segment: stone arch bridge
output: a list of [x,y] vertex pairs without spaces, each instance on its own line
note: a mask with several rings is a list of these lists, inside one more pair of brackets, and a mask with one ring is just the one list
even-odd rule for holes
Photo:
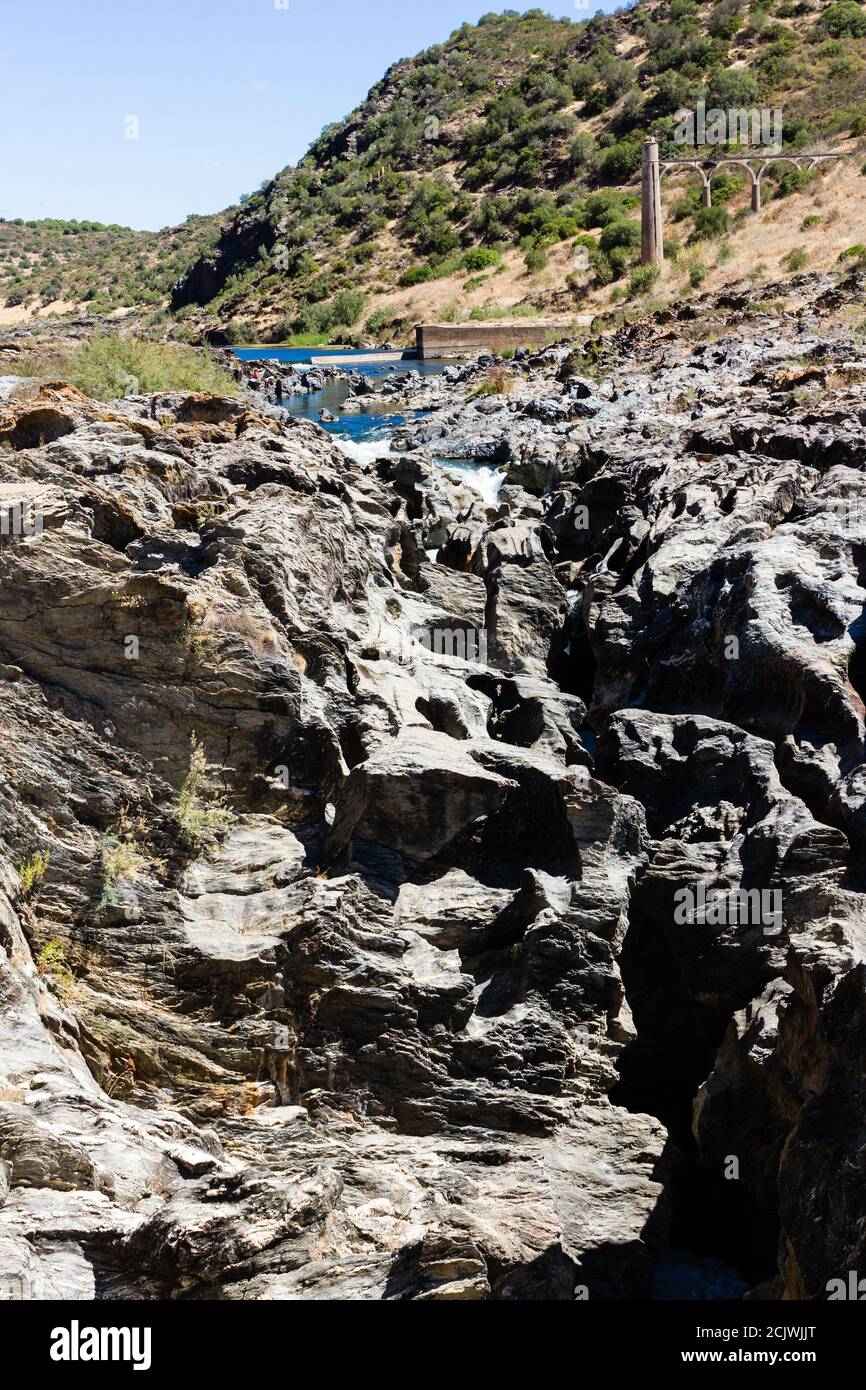
[[703,205],[712,207],[712,179],[725,166],[737,166],[746,169],[751,177],[751,206],[753,214],[761,211],[761,181],[769,164],[785,162],[810,170],[822,161],[839,159],[841,155],[823,152],[792,155],[763,153],[756,155],[725,155],[718,159],[685,158],[660,160],[658,140],[650,136],[642,145],[641,217],[641,265],[660,267],[664,265],[660,180],[662,169],[691,168],[700,174],[703,185]]

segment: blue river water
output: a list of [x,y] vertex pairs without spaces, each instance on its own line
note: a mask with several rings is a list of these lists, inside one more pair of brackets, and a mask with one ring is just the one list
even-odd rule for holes
[[[385,439],[392,430],[406,422],[406,415],[392,413],[387,406],[368,404],[359,412],[341,414],[341,407],[349,393],[346,382],[329,382],[322,391],[284,398],[285,408],[294,416],[312,421],[340,438],[357,444]],[[286,363],[309,364],[313,358],[324,356],[343,358],[347,368],[371,378],[382,378],[414,372],[421,376],[434,375],[441,372],[447,364],[443,361],[431,362],[408,355],[400,361],[373,363],[363,360],[365,354],[352,349],[333,349],[325,347],[289,348],[249,347],[231,349],[239,359],[246,362],[275,361]],[[339,417],[334,422],[320,419],[323,410]]]
[[[387,449],[391,433],[412,418],[418,418],[423,412],[415,412],[410,415],[392,412],[387,405],[362,402],[361,411],[341,413],[341,408],[349,392],[346,381],[331,381],[320,392],[284,397],[284,408],[295,417],[309,420],[333,435],[343,448],[358,460],[372,460]],[[304,364],[319,356],[342,356],[348,369],[376,379],[413,372],[421,376],[436,375],[449,365],[447,361],[427,361],[409,356],[397,362],[376,363],[360,360],[366,355],[351,349],[333,350],[321,347],[292,349],[261,347],[232,349],[239,359],[246,362],[265,362],[272,360]],[[457,480],[476,490],[488,505],[496,504],[505,475],[496,467],[443,457],[436,461]],[[336,416],[334,420],[321,420],[322,410]]]
[[[245,361],[272,360],[288,363],[310,363],[314,357],[329,356],[343,356],[350,358],[362,355],[355,349],[338,347],[318,346],[298,348],[286,348],[262,346],[231,349],[238,358]],[[405,360],[411,364],[416,360],[408,356]]]

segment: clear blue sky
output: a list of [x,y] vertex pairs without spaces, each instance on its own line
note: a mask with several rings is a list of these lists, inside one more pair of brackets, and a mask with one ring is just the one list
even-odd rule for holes
[[[219,211],[301,156],[323,126],[348,114],[393,61],[445,39],[455,28],[492,10],[530,8],[530,2],[505,5],[461,0],[288,0],[288,9],[276,8],[284,0],[5,0],[0,19],[0,216],[79,218],[155,229],[182,221],[187,214]],[[599,8],[614,9],[613,0],[591,0],[591,9],[577,10],[573,0],[554,0],[540,9],[581,20]],[[132,115],[139,120],[139,139],[124,139],[125,121]]]

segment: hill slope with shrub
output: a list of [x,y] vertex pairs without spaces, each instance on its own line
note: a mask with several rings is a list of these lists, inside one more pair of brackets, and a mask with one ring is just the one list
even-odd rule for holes
[[[805,0],[650,0],[631,9],[577,23],[534,11],[487,16],[414,58],[394,64],[355,112],[325,130],[298,166],[286,169],[221,218],[164,234],[138,292],[134,267],[109,292],[123,303],[154,303],[178,271],[170,302],[188,338],[209,334],[229,339],[400,337],[418,317],[464,318],[605,307],[619,298],[683,291],[747,274],[827,267],[846,252],[859,256],[866,198],[866,8],[857,0],[812,5]],[[664,180],[669,268],[664,286],[637,270],[640,142],[651,128],[669,155],[690,154],[674,141],[675,114],[701,100],[710,108],[781,108],[786,152],[828,147],[850,156],[828,192],[826,166],[812,173],[772,163],[764,184],[765,214],[757,223],[750,217],[747,179],[732,170],[717,177],[713,209],[703,209],[696,177]],[[78,279],[58,287],[66,300],[76,298]]]
[[0,324],[65,310],[82,310],[99,315],[144,308],[163,309],[173,286],[194,259],[215,244],[223,218],[191,215],[183,225],[158,232],[137,231],[130,228],[87,221],[53,219],[31,220],[0,220]]

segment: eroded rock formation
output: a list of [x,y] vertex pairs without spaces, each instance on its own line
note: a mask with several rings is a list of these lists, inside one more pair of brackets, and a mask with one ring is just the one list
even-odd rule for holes
[[[866,351],[821,329],[819,283],[801,316],[700,342],[674,323],[622,330],[594,366],[569,347],[518,357],[510,396],[466,398],[483,367],[454,372],[376,465],[355,464],[321,430],[215,398],[170,396],[98,406],[58,385],[0,414],[2,495],[39,507],[40,528],[1,538],[0,1271],[45,1297],[326,1298],[647,1298],[669,1235],[672,1166],[688,1161],[735,1181],[778,1249],[763,1296],[813,1299],[862,1260],[865,1228],[863,1046],[864,605],[866,601]],[[700,921],[676,912],[683,893],[706,893],[779,904],[769,916]],[[434,461],[462,455],[503,462],[509,479],[493,507]]]

